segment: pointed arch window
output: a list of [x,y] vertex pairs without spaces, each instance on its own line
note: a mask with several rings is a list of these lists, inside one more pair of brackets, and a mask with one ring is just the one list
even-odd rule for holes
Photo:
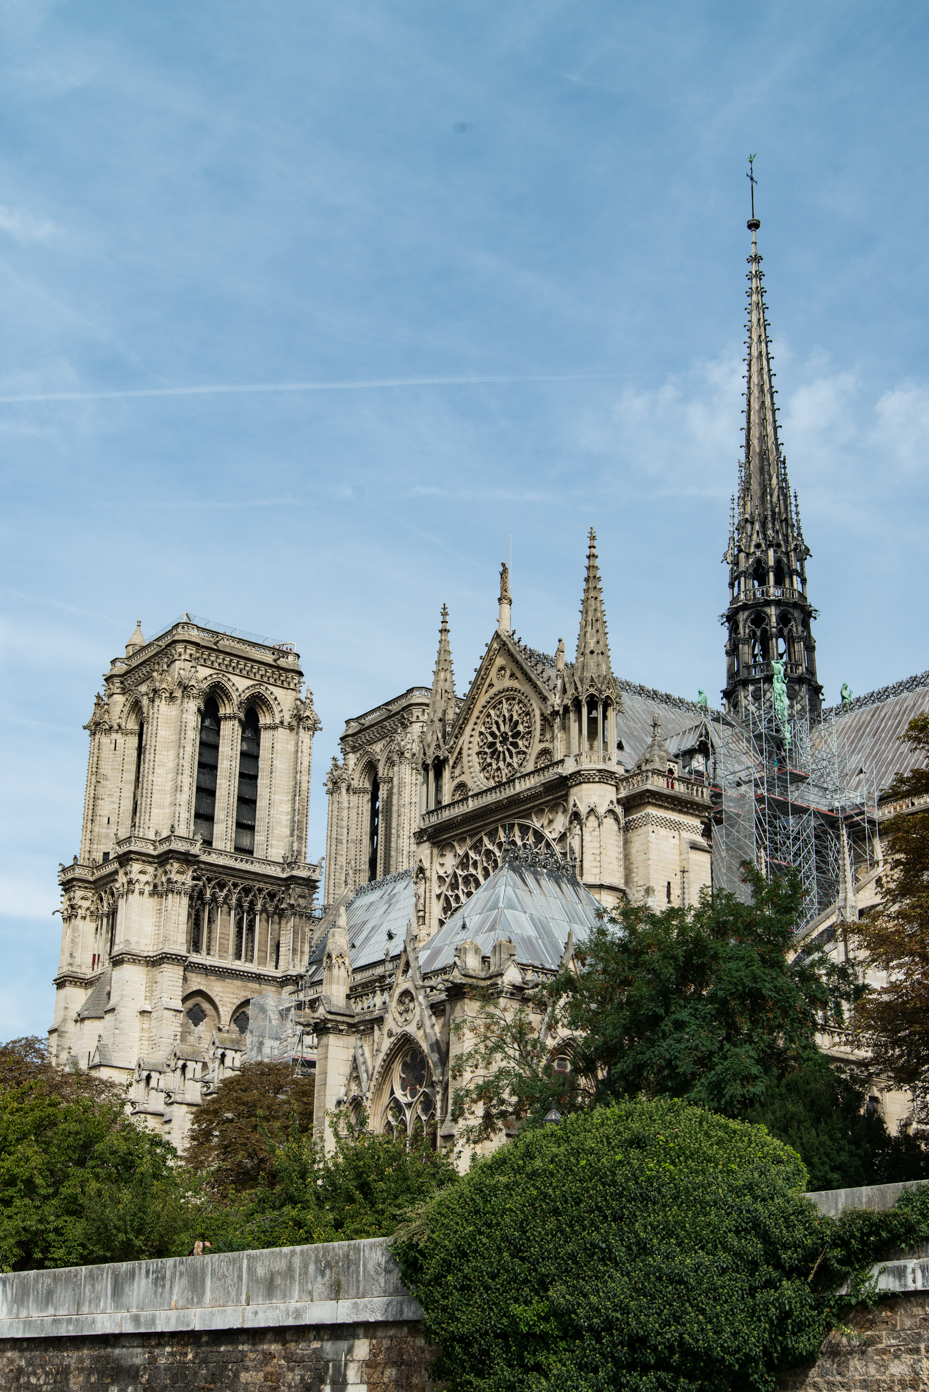
[[209,698],[205,704],[201,718],[195,802],[194,834],[202,837],[204,844],[212,846],[214,838],[215,810],[220,736],[219,708],[215,698]]
[[133,789],[132,818],[132,829],[136,829],[139,806],[139,800],[141,785],[141,779],[145,742],[145,720],[140,720],[137,738],[135,771]]
[[236,817],[235,849],[246,854],[254,854],[260,748],[260,726],[258,713],[254,707],[249,707],[244,716],[241,735]]
[[377,774],[375,774],[371,785],[369,819],[368,881],[375,881],[378,876],[378,858],[380,823],[380,786]]

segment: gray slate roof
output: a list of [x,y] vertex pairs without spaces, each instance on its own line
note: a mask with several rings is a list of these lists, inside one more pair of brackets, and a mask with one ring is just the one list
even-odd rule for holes
[[833,707],[826,715],[834,713],[839,754],[846,763],[852,779],[864,767],[868,788],[885,789],[897,772],[906,772],[917,762],[911,749],[898,741],[909,723],[917,715],[929,712],[929,672],[862,697],[854,698],[848,707]]
[[[408,869],[363,885],[346,905],[346,916],[353,969],[358,969],[400,954],[403,948],[407,923],[416,923],[415,894],[412,869]],[[322,976],[326,934],[317,944],[309,960],[307,982],[311,983]]]
[[456,945],[466,940],[477,942],[486,956],[498,939],[510,939],[515,944],[517,963],[557,970],[571,931],[576,941],[586,937],[588,929],[597,922],[601,906],[591,893],[571,875],[550,869],[530,866],[509,859],[489,877],[419,952],[422,973],[426,974],[438,971],[452,963]]

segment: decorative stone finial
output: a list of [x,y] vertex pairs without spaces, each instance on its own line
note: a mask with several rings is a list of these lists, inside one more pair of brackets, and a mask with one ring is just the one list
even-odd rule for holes
[[509,587],[509,572],[507,564],[501,562],[500,579],[499,612],[498,627],[501,632],[510,633],[511,629],[511,610],[512,598]]

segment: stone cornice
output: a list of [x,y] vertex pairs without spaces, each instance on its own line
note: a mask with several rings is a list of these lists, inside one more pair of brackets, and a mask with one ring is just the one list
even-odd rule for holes
[[321,878],[321,863],[273,861],[203,846],[199,838],[188,838],[172,834],[156,839],[131,835],[116,842],[115,852],[109,860],[90,864],[74,863],[60,868],[59,879],[64,891],[82,885],[92,888],[101,888],[115,878],[120,869],[139,862],[161,867],[169,860],[176,860],[188,865],[255,877],[258,881],[272,879],[279,884],[301,884],[316,888]]

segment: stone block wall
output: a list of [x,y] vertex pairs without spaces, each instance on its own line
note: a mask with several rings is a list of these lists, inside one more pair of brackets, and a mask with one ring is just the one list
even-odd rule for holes
[[73,1338],[0,1339],[0,1389],[4,1392],[25,1389],[66,1389],[70,1392],[104,1389],[108,1392],[231,1392],[262,1387],[285,1392],[369,1392],[389,1388],[391,1392],[432,1392],[427,1370],[433,1352],[424,1342],[417,1321],[135,1335],[108,1335]]
[[901,1392],[929,1388],[929,1294],[913,1293],[879,1305],[870,1310],[860,1307],[853,1312],[848,1323],[850,1334],[833,1333],[828,1336],[814,1365],[784,1373],[779,1381],[780,1392]]

